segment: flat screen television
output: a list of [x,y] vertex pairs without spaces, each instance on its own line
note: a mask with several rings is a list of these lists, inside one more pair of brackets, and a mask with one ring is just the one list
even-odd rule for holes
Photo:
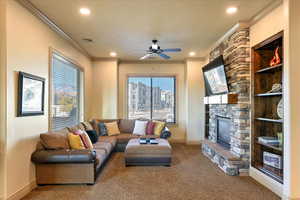
[[221,55],[214,60],[208,64],[202,69],[203,71],[204,78],[206,91],[206,96],[225,94],[229,92],[226,75],[224,63],[223,56]]

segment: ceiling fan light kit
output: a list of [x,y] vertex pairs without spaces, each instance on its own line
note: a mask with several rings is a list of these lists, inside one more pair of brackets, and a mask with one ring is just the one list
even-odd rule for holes
[[142,56],[140,59],[140,60],[144,60],[150,58],[156,57],[158,56],[164,59],[168,59],[172,58],[164,53],[167,52],[179,52],[182,50],[179,48],[175,48],[163,49],[162,50],[158,44],[158,40],[154,39],[153,41],[152,39],[152,44],[146,52],[147,52],[146,55]]

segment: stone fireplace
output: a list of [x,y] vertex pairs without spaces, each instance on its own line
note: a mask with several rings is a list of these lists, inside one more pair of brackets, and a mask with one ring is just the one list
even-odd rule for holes
[[209,104],[208,111],[209,125],[207,136],[202,145],[202,152],[222,169],[227,175],[248,175],[250,151],[250,69],[250,56],[249,33],[249,28],[241,28],[226,39],[210,53],[210,60],[212,60],[220,55],[223,55],[225,62],[225,70],[227,77],[229,89],[230,93],[238,94],[238,100],[237,104]]

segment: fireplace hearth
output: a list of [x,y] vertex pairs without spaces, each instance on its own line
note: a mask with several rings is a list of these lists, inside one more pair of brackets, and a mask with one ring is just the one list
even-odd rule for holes
[[232,123],[231,119],[229,118],[218,116],[217,117],[217,143],[224,147],[224,148],[229,149],[230,149],[230,134]]

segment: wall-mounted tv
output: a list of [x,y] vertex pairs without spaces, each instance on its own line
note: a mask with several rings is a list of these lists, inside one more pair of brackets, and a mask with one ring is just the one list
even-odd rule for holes
[[202,69],[203,71],[204,78],[206,91],[206,96],[225,94],[229,92],[225,70],[223,56],[221,55],[214,60],[208,64]]

